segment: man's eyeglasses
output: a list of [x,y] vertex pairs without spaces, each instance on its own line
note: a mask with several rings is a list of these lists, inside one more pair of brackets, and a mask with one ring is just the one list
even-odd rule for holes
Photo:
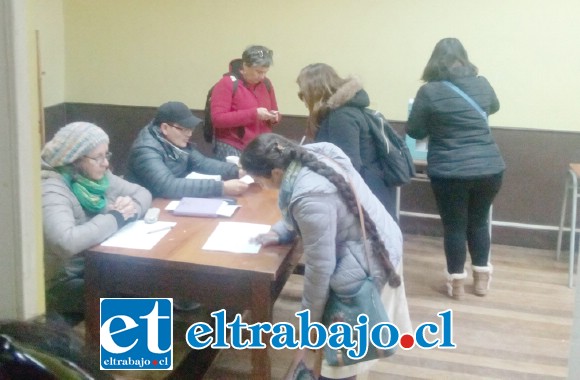
[[105,162],[105,160],[109,161],[110,160],[112,156],[112,152],[108,152],[103,156],[93,157],[87,156],[83,156],[91,160],[93,160],[96,164],[101,165]]
[[178,125],[172,124],[167,124],[170,126],[176,129],[183,134],[189,134],[193,133],[193,130],[191,129],[182,127]]

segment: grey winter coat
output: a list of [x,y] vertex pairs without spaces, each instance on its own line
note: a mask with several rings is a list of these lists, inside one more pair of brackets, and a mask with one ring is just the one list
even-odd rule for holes
[[128,171],[126,175],[127,180],[141,185],[148,189],[156,197],[179,199],[183,197],[211,197],[223,195],[223,182],[210,179],[190,179],[184,178],[192,171],[206,174],[221,175],[223,180],[238,178],[240,169],[235,164],[223,162],[205,156],[191,146],[181,149],[171,144],[160,135],[159,127],[150,123],[141,130],[130,151],[128,161]]
[[[311,310],[311,321],[320,321],[325,307],[330,288],[340,295],[352,294],[358,290],[367,276],[365,272],[368,268],[366,262],[360,223],[349,211],[337,192],[336,187],[326,178],[303,166],[297,176],[287,204],[280,204],[280,208],[285,208],[292,221],[292,227],[280,221],[271,228],[281,237],[282,242],[290,241],[296,233],[301,236],[304,248],[305,268],[302,308]],[[375,223],[388,251],[393,264],[396,268],[402,259],[402,234],[397,224],[370,190],[342,150],[331,143],[318,143],[305,146],[325,162],[349,178],[361,203]],[[375,256],[371,263],[373,276],[380,292],[386,281],[382,265]]]
[[[430,177],[453,178],[459,178],[468,179],[488,176],[500,173],[505,170],[505,163],[494,140],[487,122],[464,98],[440,81],[435,81],[424,84],[417,93],[407,125],[407,134],[416,139],[429,138],[427,159],[428,163],[427,172]],[[499,102],[493,89],[489,83],[484,77],[469,76],[456,79],[452,82],[469,96],[489,115],[499,111]]]
[[[43,220],[45,250],[45,278],[48,289],[55,280],[58,272],[74,274],[83,271],[83,260],[73,260],[77,255],[87,249],[104,241],[119,229],[118,221],[114,215],[105,211],[95,215],[87,213],[82,207],[78,200],[60,174],[44,163],[41,172]],[[151,195],[147,189],[127,181],[107,171],[106,175],[109,180],[109,187],[106,193],[107,203],[114,202],[118,196],[129,196],[135,201],[139,217],[143,216],[151,204],[152,199]]]

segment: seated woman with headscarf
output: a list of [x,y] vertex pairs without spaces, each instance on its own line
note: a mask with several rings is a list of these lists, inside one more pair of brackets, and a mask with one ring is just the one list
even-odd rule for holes
[[72,325],[82,320],[84,311],[84,262],[83,251],[104,241],[126,224],[143,216],[151,204],[152,196],[148,190],[112,174],[109,168],[109,137],[99,126],[85,122],[74,122],[60,129],[41,151],[42,165],[41,175],[42,191],[43,220],[45,249],[45,281],[47,312],[51,314],[59,314]]

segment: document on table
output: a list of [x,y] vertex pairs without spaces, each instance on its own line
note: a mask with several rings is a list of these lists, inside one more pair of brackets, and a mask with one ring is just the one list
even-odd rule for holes
[[[226,217],[230,217],[234,214],[237,209],[241,207],[241,205],[231,205],[224,201],[224,202],[216,212],[217,215],[220,216]],[[170,201],[164,209],[168,211],[172,211],[176,208],[180,201],[178,200],[173,200],[175,201]]]
[[239,180],[249,185],[255,182],[253,178],[254,177],[252,177],[248,175],[245,175]]
[[212,179],[217,181],[221,181],[221,175],[211,175],[195,172],[191,172],[184,178],[191,179]]
[[429,139],[428,137],[420,140],[418,140],[416,141],[416,145],[415,150],[421,152],[425,152],[425,154],[428,150],[428,145]]
[[209,237],[202,249],[213,251],[223,251],[237,253],[243,253],[256,254],[262,245],[251,240],[258,235],[269,232],[271,225],[235,222],[220,222],[216,228]]
[[102,243],[100,244],[103,246],[107,246],[147,250],[152,248],[177,224],[174,222],[169,222],[159,221],[155,223],[148,224],[141,220],[133,222],[126,225]]

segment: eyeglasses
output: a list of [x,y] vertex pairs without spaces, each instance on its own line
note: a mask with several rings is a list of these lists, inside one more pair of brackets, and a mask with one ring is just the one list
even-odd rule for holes
[[186,128],[173,124],[167,124],[170,126],[176,129],[183,134],[192,134],[193,132],[193,130],[188,128]]
[[112,152],[108,152],[103,156],[93,157],[87,156],[83,156],[91,160],[93,160],[96,164],[101,165],[105,162],[105,160],[109,161],[110,160],[112,156]]
[[273,51],[268,49],[260,49],[256,51],[256,53],[260,58],[264,58],[264,56],[267,56],[272,57],[273,55]]

